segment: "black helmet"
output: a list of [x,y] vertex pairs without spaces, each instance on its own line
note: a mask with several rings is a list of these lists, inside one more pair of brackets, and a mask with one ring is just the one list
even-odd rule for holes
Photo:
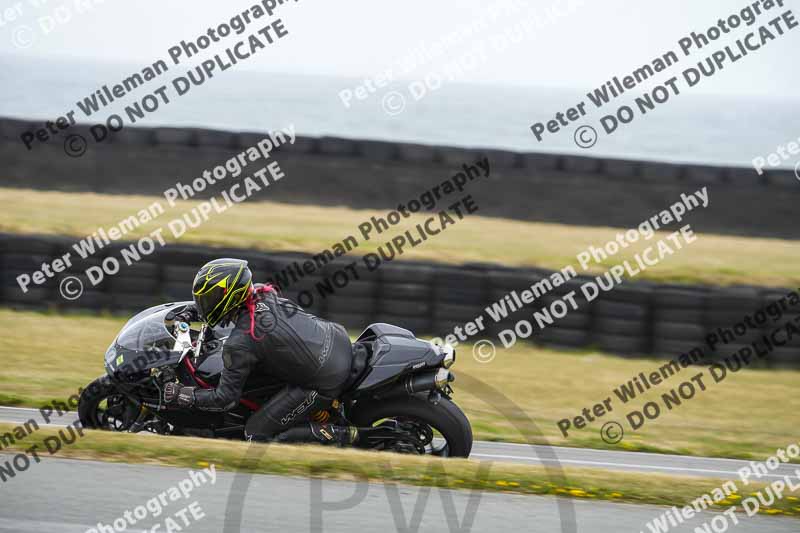
[[193,283],[193,296],[200,318],[213,328],[227,316],[245,302],[251,290],[252,284],[252,274],[247,265],[247,261],[229,258],[223,258],[214,260],[206,264],[198,271]]

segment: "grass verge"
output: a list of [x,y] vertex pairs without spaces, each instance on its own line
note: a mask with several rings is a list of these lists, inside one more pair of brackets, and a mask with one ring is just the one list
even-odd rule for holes
[[[360,244],[351,254],[357,258],[425,220],[429,215],[413,215],[382,235],[373,235],[366,241],[360,234],[357,226],[372,216],[386,216],[384,211],[282,204],[273,202],[244,203],[220,216],[212,217],[199,228],[183,235],[180,242],[272,251],[303,251],[317,254],[352,234]],[[533,266],[560,270],[570,264],[580,271],[575,255],[591,246],[599,247],[614,238],[620,229],[525,222],[470,215],[420,246],[405,250],[403,259],[431,260],[450,263],[489,262],[512,266]],[[655,281],[717,284],[745,284],[798,287],[800,276],[795,266],[800,260],[800,244],[794,241],[699,234],[696,242],[637,276]],[[164,199],[153,196],[108,195],[0,188],[4,208],[0,213],[0,231],[20,234],[33,233],[67,235],[82,239],[102,227],[109,227],[160,200],[166,207]],[[141,237],[188,212],[201,202],[185,201],[127,235],[131,239]],[[599,273],[653,244],[653,240],[636,243],[590,271]]]
[[[637,374],[657,369],[664,361],[619,358],[592,351],[578,352],[558,351],[519,343],[510,350],[499,350],[494,360],[486,365],[473,359],[470,344],[457,347],[458,359],[453,369],[456,375],[454,400],[463,408],[472,423],[476,439],[690,455],[763,460],[792,443],[800,442],[798,371],[743,370],[716,384],[636,431],[629,431],[624,415],[677,386],[696,372],[688,369],[623,406],[611,391]],[[6,339],[0,351],[3,369],[0,373],[0,404],[38,407],[54,399],[64,401],[103,372],[103,355],[125,321],[119,318],[16,311],[0,308],[0,323],[10,325],[16,334]],[[616,410],[564,438],[556,425],[559,420],[573,417],[610,397]],[[618,421],[627,429],[624,441],[615,445],[606,444],[599,433],[606,421]],[[486,394],[487,386],[501,392]]]
[[[303,446],[253,444],[259,451],[248,451],[249,443],[189,438],[123,434],[85,430],[85,436],[55,453],[58,457],[116,462],[150,464],[195,468],[213,464],[221,470],[268,474],[305,476],[430,486],[443,488],[560,496],[572,498],[682,507],[722,486],[723,480],[568,468],[562,472],[535,466],[473,461],[460,459],[441,459],[385,453],[315,447],[312,454]],[[765,515],[800,516],[800,492],[794,492],[759,511]],[[56,428],[42,428],[7,449],[21,452],[37,444],[40,456],[47,456],[45,439],[57,435]],[[743,487],[737,480],[736,491],[712,505],[709,509],[723,511],[739,503],[765,487],[761,484]],[[0,433],[11,430],[10,424],[0,424]]]

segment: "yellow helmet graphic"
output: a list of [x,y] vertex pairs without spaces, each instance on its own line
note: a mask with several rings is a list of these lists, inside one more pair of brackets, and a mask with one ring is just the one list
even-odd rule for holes
[[252,274],[246,261],[238,259],[223,258],[214,260],[204,265],[198,272],[193,283],[193,297],[200,316],[209,326],[214,327],[246,301],[252,286]]

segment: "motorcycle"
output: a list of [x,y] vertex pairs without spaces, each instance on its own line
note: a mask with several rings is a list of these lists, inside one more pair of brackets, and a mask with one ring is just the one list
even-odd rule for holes
[[[222,348],[231,329],[218,326],[210,330],[204,324],[198,329],[183,321],[181,316],[194,302],[173,302],[149,308],[132,317],[121,330],[105,354],[105,375],[96,379],[81,392],[78,409],[82,427],[125,432],[150,432],[165,435],[183,435],[244,440],[244,428],[249,417],[284,385],[263,376],[250,377],[237,407],[225,412],[204,412],[164,404],[161,391],[165,383],[177,380],[184,384],[204,388],[216,387],[223,369]],[[448,369],[455,363],[455,350],[449,345],[440,346],[417,338],[408,330],[385,323],[368,325],[355,342],[367,348],[355,350],[351,374],[342,392],[329,409],[312,413],[310,419],[317,422],[381,428],[371,434],[369,443],[360,445],[370,449],[448,457],[469,457],[473,441],[471,426],[463,411],[452,401],[454,374]]]

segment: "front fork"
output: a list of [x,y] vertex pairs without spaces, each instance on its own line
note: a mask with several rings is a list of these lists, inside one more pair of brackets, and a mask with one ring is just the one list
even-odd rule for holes
[[149,407],[142,405],[136,419],[127,431],[130,433],[138,433],[145,430],[160,434],[170,434],[168,423],[157,418],[154,413]]

